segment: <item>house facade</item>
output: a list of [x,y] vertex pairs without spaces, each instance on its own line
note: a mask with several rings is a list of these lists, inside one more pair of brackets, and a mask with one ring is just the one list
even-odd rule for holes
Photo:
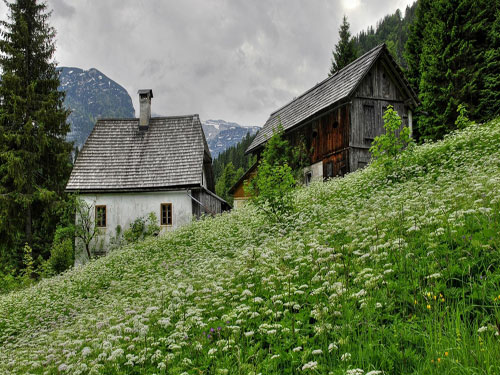
[[111,238],[115,237],[118,232],[125,230],[138,218],[154,213],[162,232],[177,228],[204,214],[214,215],[228,209],[229,205],[214,193],[215,188],[211,157],[198,115],[159,117],[151,117],[151,108],[152,90],[139,90],[140,117],[131,119],[99,119],[79,154],[66,187],[66,191],[78,193],[80,198],[93,208],[92,214],[99,233],[92,245],[94,252],[98,254],[105,254]]
[[[373,49],[339,71],[313,87],[284,106],[272,113],[246,152],[259,155],[273,132],[281,123],[286,138],[294,145],[302,143],[309,152],[310,166],[304,169],[304,180],[325,179],[352,172],[367,165],[371,157],[369,150],[375,137],[384,133],[383,113],[391,104],[401,117],[404,125],[412,129],[412,114],[418,103],[417,97],[405,78],[401,69],[388,51],[386,45],[382,44]],[[232,191],[239,191],[239,186],[235,185]]]

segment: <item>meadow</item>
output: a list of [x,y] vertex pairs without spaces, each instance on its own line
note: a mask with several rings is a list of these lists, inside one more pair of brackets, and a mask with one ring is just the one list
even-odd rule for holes
[[344,177],[296,189],[293,210],[275,222],[253,206],[192,223],[171,234],[120,248],[109,255],[41,282],[27,289],[0,296],[0,373],[11,374],[339,374],[360,375],[393,374],[500,374],[500,119],[481,125],[472,125],[435,143],[425,144],[403,153],[390,168],[375,164]]

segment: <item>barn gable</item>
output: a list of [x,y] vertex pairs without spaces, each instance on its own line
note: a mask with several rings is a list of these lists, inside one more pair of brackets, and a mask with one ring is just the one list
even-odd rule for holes
[[378,66],[382,60],[389,78],[393,80],[401,93],[412,106],[417,106],[417,97],[408,84],[401,70],[388,51],[386,45],[382,44],[369,51],[335,74],[318,84],[278,110],[272,113],[246,152],[254,152],[263,147],[264,143],[272,136],[273,132],[281,122],[286,134],[305,123],[340,104],[348,102],[356,95],[369,89],[369,85],[365,83],[370,79],[374,66]]

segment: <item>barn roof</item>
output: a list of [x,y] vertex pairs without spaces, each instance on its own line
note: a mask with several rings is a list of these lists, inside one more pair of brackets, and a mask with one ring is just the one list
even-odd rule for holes
[[366,53],[339,71],[313,87],[284,106],[272,113],[261,130],[260,130],[252,143],[245,152],[251,153],[264,144],[271,136],[281,122],[282,126],[285,131],[291,128],[322,110],[333,104],[351,96],[375,62],[384,52],[390,63],[391,68],[397,72],[397,76],[410,97],[416,102],[417,99],[415,93],[411,89],[400,68],[388,52],[385,44],[381,44]]
[[93,130],[79,154],[66,187],[66,191],[139,191],[155,189],[165,189],[183,186],[201,185],[203,163],[204,157],[211,158],[198,114],[184,116],[151,118],[148,130],[139,130],[139,119],[104,119],[98,120]]

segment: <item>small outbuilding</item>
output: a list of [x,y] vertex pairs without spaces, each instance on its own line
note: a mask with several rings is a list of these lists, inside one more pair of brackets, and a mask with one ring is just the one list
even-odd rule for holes
[[[303,142],[310,154],[310,166],[303,171],[305,183],[312,179],[326,179],[352,172],[367,165],[371,157],[369,150],[375,137],[384,133],[383,122],[383,115],[388,106],[392,105],[401,117],[404,125],[412,129],[412,114],[418,103],[418,99],[405,77],[403,72],[389,52],[386,46],[383,44],[378,46],[271,114],[269,118],[246,152],[259,155],[267,142],[281,122],[285,136],[293,146]],[[232,191],[238,191],[239,186],[235,186]],[[241,186],[245,181],[238,181]]]
[[228,204],[214,193],[215,187],[211,156],[198,115],[159,117],[151,117],[151,100],[153,96],[152,90],[139,90],[140,118],[120,119],[101,119],[97,121],[93,130],[79,154],[66,187],[67,192],[77,192],[81,198],[94,207],[94,218],[100,234],[94,245],[95,251],[99,253],[105,252],[110,239],[116,235],[118,226],[125,231],[133,221],[140,217],[147,217],[151,212],[156,215],[161,231],[172,230],[204,214],[217,214],[230,208]]

